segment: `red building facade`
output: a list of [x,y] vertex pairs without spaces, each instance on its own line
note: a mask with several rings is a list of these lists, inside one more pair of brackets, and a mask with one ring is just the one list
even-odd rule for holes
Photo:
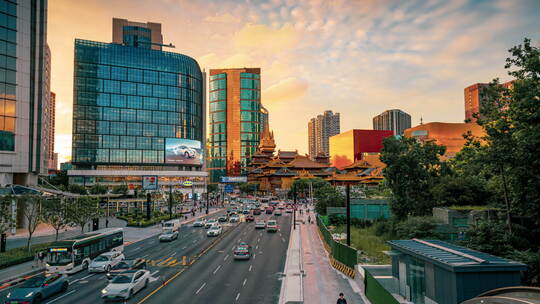
[[383,139],[393,135],[393,131],[389,130],[365,130],[355,129],[330,137],[330,155],[332,166],[341,169],[352,164],[356,161],[363,160],[381,152]]

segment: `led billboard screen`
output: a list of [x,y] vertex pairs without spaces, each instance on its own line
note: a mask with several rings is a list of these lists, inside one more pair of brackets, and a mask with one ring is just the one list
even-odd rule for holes
[[167,138],[165,144],[165,163],[177,164],[198,165],[202,165],[203,156],[203,152],[201,148],[201,142],[199,141],[186,139],[174,138]]

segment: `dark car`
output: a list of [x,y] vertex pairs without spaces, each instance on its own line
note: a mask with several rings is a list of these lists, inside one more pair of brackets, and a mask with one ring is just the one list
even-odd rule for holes
[[226,216],[221,216],[218,218],[218,222],[226,222],[228,221],[228,217]]
[[252,215],[247,215],[246,218],[246,222],[253,222],[254,220],[254,216]]
[[146,269],[147,265],[145,260],[140,258],[129,260],[124,260],[119,263],[113,267],[111,269],[106,275],[108,280],[112,279],[116,276],[127,271],[129,271],[139,269]]
[[21,287],[16,288],[10,292],[8,294],[4,303],[8,304],[23,303],[41,303],[42,300],[60,292],[64,292],[68,289],[69,283],[67,277],[61,274],[52,274],[48,276],[42,275],[37,275],[25,281]]
[[254,210],[253,208],[253,215],[260,215],[261,214],[261,210],[259,208],[255,208]]
[[272,207],[268,207],[267,209],[266,207],[266,214],[272,214],[273,212],[273,208]]

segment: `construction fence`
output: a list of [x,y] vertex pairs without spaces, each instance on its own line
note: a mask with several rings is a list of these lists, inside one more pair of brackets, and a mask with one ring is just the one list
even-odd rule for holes
[[352,277],[354,277],[354,269],[357,263],[357,250],[353,248],[341,243],[334,240],[330,232],[324,224],[320,216],[317,216],[317,224],[327,249],[330,253],[333,259],[337,262],[348,268],[346,271],[342,271],[343,267],[339,267],[333,266],[339,270]]

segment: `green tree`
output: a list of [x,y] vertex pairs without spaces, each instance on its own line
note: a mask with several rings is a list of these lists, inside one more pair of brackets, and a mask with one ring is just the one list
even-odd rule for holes
[[67,172],[67,170],[59,170],[56,175],[50,178],[49,181],[52,185],[59,186],[61,185],[65,187],[68,187],[69,183]]
[[345,199],[344,195],[333,187],[328,183],[321,187],[320,187],[315,191],[314,196],[316,198],[315,211],[320,214],[325,215],[327,207],[345,207]]
[[9,196],[2,196],[0,199],[0,235],[3,235],[7,233],[14,224],[14,222],[12,219],[12,212],[11,208],[12,202],[15,198],[11,196],[7,195]]
[[87,196],[79,196],[81,197],[74,198],[68,203],[67,216],[68,221],[73,224],[81,228],[81,233],[85,232],[84,231],[84,226],[93,219],[99,216],[98,200],[95,198]]
[[216,184],[207,184],[207,192],[209,193],[213,193],[218,191],[218,185]]
[[436,219],[432,217],[409,217],[406,221],[401,222],[396,225],[396,233],[397,237],[401,239],[424,238],[433,238],[437,239],[441,237],[436,231],[436,227],[438,223]]
[[481,220],[478,224],[471,226],[466,232],[466,241],[463,242],[466,247],[497,256],[508,256],[513,250],[511,243],[513,242],[512,237],[505,229],[505,226],[503,222],[491,220]]
[[403,220],[410,216],[422,216],[431,214],[432,208],[436,205],[436,201],[430,190],[437,182],[437,180],[445,166],[439,159],[445,152],[445,147],[437,145],[431,141],[421,143],[413,138],[401,138],[389,137],[384,140],[380,158],[386,165],[383,171],[383,174],[392,193],[390,201],[390,205],[393,215],[399,220]]
[[311,184],[313,193],[318,189],[324,186],[330,185],[328,182],[321,178],[304,178],[296,179],[291,185],[289,193],[291,197],[296,193],[297,197],[308,197],[309,195],[310,184]]
[[43,197],[39,196],[27,195],[29,196],[25,196],[19,197],[20,202],[23,209],[23,216],[26,222],[27,226],[28,237],[26,249],[30,251],[31,240],[34,233],[40,223],[43,223],[43,208],[42,210]]
[[259,185],[260,184],[252,183],[243,183],[239,184],[239,189],[242,193],[250,195],[254,194],[258,191]]
[[78,194],[84,195],[88,194],[88,193],[85,187],[81,185],[75,184],[70,184],[67,189],[68,189],[68,192]]
[[58,235],[60,230],[66,227],[70,224],[68,217],[68,210],[67,199],[58,197],[48,198],[43,201],[43,213],[44,221],[48,224],[55,229],[55,240],[58,240]]
[[90,194],[106,194],[108,191],[107,187],[103,185],[96,183],[89,189]]
[[117,194],[123,194],[125,195],[127,193],[128,189],[127,185],[123,184],[122,185],[118,185],[113,187],[112,192],[112,193]]
[[433,186],[431,191],[438,205],[447,207],[452,206],[484,205],[488,204],[491,200],[492,193],[488,190],[486,181],[479,177],[466,175],[462,176],[451,174],[440,177],[438,183]]

